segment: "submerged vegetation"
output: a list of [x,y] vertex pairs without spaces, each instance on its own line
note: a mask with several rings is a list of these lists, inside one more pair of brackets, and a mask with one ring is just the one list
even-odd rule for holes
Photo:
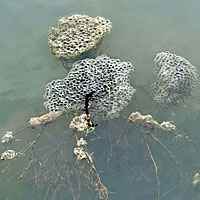
[[[132,145],[129,139],[134,133],[141,133],[138,140],[142,143],[147,152],[149,159],[151,160],[157,185],[156,189],[153,190],[157,200],[163,199],[179,186],[174,186],[168,190],[163,190],[161,182],[160,173],[161,169],[151,148],[153,143],[159,144],[161,148],[173,161],[180,174],[180,179],[184,179],[181,162],[161,140],[162,135],[167,135],[174,141],[178,143],[183,140],[187,141],[186,146],[190,143],[195,143],[170,120],[161,122],[156,121],[151,114],[143,115],[138,111],[136,104],[129,113],[129,117],[120,115],[121,111],[130,103],[133,95],[136,91],[130,84],[130,72],[134,71],[133,65],[129,62],[123,62],[119,59],[110,57],[106,55],[102,55],[95,58],[87,58],[74,62],[66,77],[62,79],[54,80],[47,84],[44,96],[46,100],[44,106],[48,109],[49,113],[36,117],[31,118],[27,126],[19,131],[6,131],[1,141],[2,145],[5,145],[6,150],[1,155],[1,160],[10,164],[0,170],[2,174],[6,173],[15,161],[22,159],[27,160],[27,165],[22,167],[17,178],[31,178],[38,189],[45,189],[44,199],[57,199],[58,196],[64,199],[70,194],[70,199],[76,200],[80,199],[82,190],[86,188],[96,194],[99,199],[109,200],[116,193],[109,188],[109,184],[105,184],[101,175],[102,173],[95,164],[99,162],[97,156],[103,149],[97,145],[101,140],[109,146],[102,162],[108,167],[116,153],[120,148],[127,152],[129,157],[117,155],[119,165],[127,164],[127,171],[129,172],[134,170],[130,163],[131,157]],[[95,47],[104,35],[112,29],[111,22],[102,17],[93,18],[85,15],[74,15],[67,18],[60,18],[58,28],[50,28],[49,33],[49,44],[57,58],[71,59],[75,57],[79,58],[81,54]],[[169,52],[157,54],[155,60],[157,80],[153,86],[153,97],[161,106],[168,107],[168,105],[177,106],[184,102],[185,98],[191,97],[198,78],[196,68],[183,58]],[[121,122],[118,134],[105,132],[97,133],[98,127],[102,127],[112,118],[118,118]],[[54,142],[48,135],[48,130],[56,126],[60,122],[65,124],[66,130],[61,133],[55,133]],[[23,132],[32,129],[37,133],[32,140],[25,144],[23,142]],[[189,184],[199,185],[199,175],[197,172]],[[60,143],[57,143],[56,136],[61,137]],[[46,141],[46,146],[40,145],[42,140]],[[51,148],[51,142],[54,143],[55,148]],[[71,122],[66,122],[69,117]],[[176,70],[176,76],[173,74]],[[143,178],[143,175],[137,179]],[[17,144],[13,145],[17,140]]]

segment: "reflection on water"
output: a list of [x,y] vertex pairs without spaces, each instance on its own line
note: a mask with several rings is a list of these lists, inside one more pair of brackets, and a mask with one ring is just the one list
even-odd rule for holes
[[[140,200],[151,199],[157,199],[157,184],[154,166],[146,145],[143,133],[136,127],[125,120],[132,111],[138,110],[144,114],[152,114],[160,123],[164,120],[174,120],[177,127],[183,133],[176,139],[174,133],[157,132],[156,135],[179,162],[175,162],[165,148],[147,134],[147,141],[158,167],[158,173],[160,181],[160,195],[163,200],[179,199],[184,200],[200,198],[200,194],[192,185],[193,175],[200,170],[199,153],[199,96],[198,87],[194,97],[183,106],[172,110],[160,109],[151,99],[151,85],[154,81],[154,70],[153,59],[157,52],[168,50],[182,56],[191,61],[192,64],[198,67],[200,62],[199,52],[200,48],[199,42],[200,26],[198,21],[200,17],[199,10],[200,2],[196,0],[191,1],[179,0],[175,2],[154,0],[144,1],[135,1],[110,0],[94,1],[90,0],[82,1],[78,0],[72,1],[54,1],[38,0],[30,2],[22,0],[16,1],[9,1],[1,0],[0,4],[1,30],[0,41],[1,45],[0,52],[1,63],[0,86],[0,106],[1,110],[0,121],[1,137],[6,130],[19,130],[26,126],[30,117],[39,116],[47,112],[42,104],[45,84],[54,79],[63,78],[67,73],[60,62],[52,56],[47,44],[48,28],[55,25],[59,18],[77,13],[93,16],[103,16],[111,20],[113,27],[112,32],[105,37],[98,51],[120,59],[130,61],[135,67],[136,71],[130,82],[137,90],[130,104],[121,114],[120,118],[99,123],[96,129],[96,135],[88,134],[88,140],[97,139],[88,145],[89,151],[94,152],[94,162],[103,182],[111,192],[110,199],[136,199]],[[29,150],[25,157],[22,156],[15,160],[0,163],[0,170],[6,169],[1,175],[0,188],[0,199],[12,200],[33,199],[43,200],[49,187],[35,188],[35,184],[31,178],[37,175],[33,168],[23,179],[19,179],[22,169],[28,165],[33,152]],[[37,156],[45,161],[47,166],[51,167],[55,162],[56,150],[57,146],[66,140],[62,147],[63,162],[74,163],[73,148],[76,144],[73,133],[68,129],[72,116],[64,117],[46,127],[35,148]],[[29,142],[34,140],[40,132],[40,128],[33,129],[29,128],[17,135],[17,141],[12,142],[12,148],[18,151]],[[83,187],[79,199],[95,199],[95,194]],[[71,199],[71,194],[62,190],[54,199]],[[50,192],[45,199],[51,199],[54,194]],[[5,151],[7,147],[0,145],[0,152]]]

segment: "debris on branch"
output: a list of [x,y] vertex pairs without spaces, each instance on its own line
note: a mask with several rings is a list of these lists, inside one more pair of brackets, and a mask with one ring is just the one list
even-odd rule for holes
[[3,144],[9,144],[13,141],[14,135],[13,137],[13,132],[11,131],[6,131],[6,132],[3,136],[1,142]]
[[8,150],[4,152],[1,154],[1,160],[11,160],[21,155],[23,155],[23,154],[19,152],[15,152],[14,150]]
[[52,111],[48,113],[39,117],[35,117],[30,119],[29,122],[31,128],[34,128],[40,125],[45,125],[50,123],[58,119],[63,113],[62,111]]
[[128,120],[129,121],[130,121],[136,124],[137,125],[138,125],[149,130],[158,130],[171,131],[176,130],[176,126],[169,121],[163,122],[161,124],[157,122],[157,121],[153,119],[152,115],[143,115],[139,112],[132,112],[129,117]]

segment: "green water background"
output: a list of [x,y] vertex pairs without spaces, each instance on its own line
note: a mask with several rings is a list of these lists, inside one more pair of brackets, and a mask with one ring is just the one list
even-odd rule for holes
[[[192,199],[196,200],[200,199],[200,195],[191,185],[193,173],[200,171],[199,152],[200,148],[199,127],[200,116],[199,85],[193,97],[182,106],[172,111],[160,110],[150,97],[150,85],[155,81],[153,59],[158,52],[167,50],[182,56],[189,60],[199,69],[200,59],[200,22],[200,2],[196,0],[189,1],[185,0],[170,1],[156,0],[95,0],[70,0],[66,1],[62,0],[57,1],[37,0],[32,1],[18,0],[0,0],[0,70],[0,129],[1,137],[6,130],[18,130],[26,126],[29,117],[38,116],[47,112],[43,106],[43,96],[45,85],[53,79],[63,78],[67,72],[51,53],[47,44],[48,28],[56,25],[59,18],[77,13],[92,16],[103,16],[111,20],[113,27],[112,32],[105,37],[100,47],[99,52],[107,53],[110,57],[117,57],[124,61],[131,61],[135,67],[135,72],[131,79],[131,83],[137,90],[130,104],[121,115],[127,118],[131,111],[138,110],[144,114],[153,114],[158,121],[167,120],[174,120],[178,128],[186,133],[197,144],[193,145],[186,140],[179,142],[173,141],[173,135],[161,135],[161,140],[181,162],[183,178],[180,178],[179,168],[162,147],[152,140],[151,145],[153,154],[158,163],[161,186],[161,196],[171,189],[175,187],[173,191],[162,198],[165,200],[170,199],[183,200]],[[103,182],[113,193],[109,198],[114,200],[129,199],[143,200],[156,199],[156,191],[157,187],[154,169],[140,131],[132,126],[127,131],[129,144],[116,148],[108,170],[104,164],[109,148],[109,143],[104,140],[98,141],[94,147],[96,165],[101,174]],[[32,182],[26,179],[20,180],[15,177],[23,165],[22,159],[21,163],[13,161],[11,171],[1,175],[0,190],[0,200],[44,199],[43,192],[35,189]],[[111,134],[113,139],[123,131],[122,127],[128,125],[122,119],[107,121],[106,126],[99,124],[96,130],[97,134]],[[58,133],[69,129],[68,125],[70,120],[70,116],[67,121],[60,121],[48,129],[49,140],[42,139],[41,146],[52,140],[62,140],[64,135]],[[30,141],[38,130],[28,130],[23,133],[23,142]],[[81,195],[80,199],[95,199],[94,195],[84,190]],[[69,146],[69,158],[71,155],[73,146]],[[13,144],[16,149],[24,143]],[[1,146],[0,151],[4,151],[5,147]]]

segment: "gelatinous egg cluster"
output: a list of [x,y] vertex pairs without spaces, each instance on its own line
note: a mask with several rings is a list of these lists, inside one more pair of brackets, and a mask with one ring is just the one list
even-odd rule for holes
[[112,25],[110,21],[102,17],[97,17],[93,18],[86,15],[75,14],[67,18],[61,18],[58,23],[58,27],[51,27],[49,30],[48,44],[52,49],[53,52],[57,58],[64,58],[69,59],[77,56],[91,49],[97,45],[103,36],[107,33],[111,31]]
[[154,60],[156,68],[155,70],[157,78],[156,82],[153,85],[153,96],[156,101],[166,107],[170,107],[177,106],[184,102],[184,100],[192,95],[193,91],[198,79],[198,76],[196,67],[194,66],[188,61],[184,58],[175,54],[168,52],[162,52],[157,54]]
[[66,78],[62,79],[54,80],[46,85],[46,90],[44,96],[47,100],[44,104],[45,107],[49,109],[49,111],[73,111],[84,110],[86,93],[87,94],[94,92],[89,102],[89,106],[90,114],[100,115],[106,117],[116,117],[121,110],[126,106],[132,97],[135,90],[129,83],[129,73],[134,70],[133,65],[129,62],[122,62],[118,59],[114,59],[109,57],[105,55],[101,55],[95,59],[86,59],[78,61],[74,63]]

